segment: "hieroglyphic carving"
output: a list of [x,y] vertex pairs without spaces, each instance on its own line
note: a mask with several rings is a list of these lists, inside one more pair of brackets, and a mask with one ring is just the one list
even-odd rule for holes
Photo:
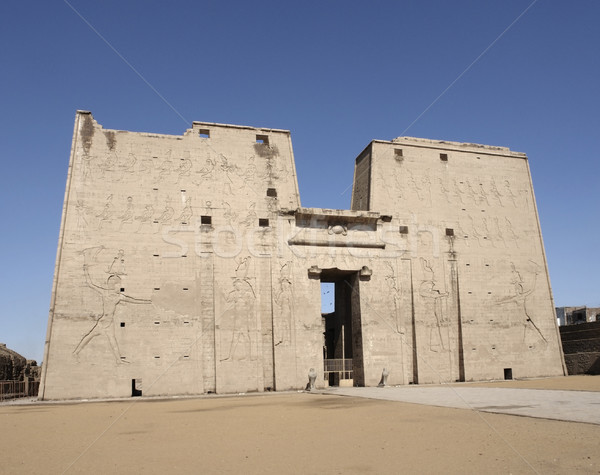
[[225,219],[228,225],[233,226],[235,225],[237,218],[237,213],[232,210],[231,205],[227,202],[223,201],[223,206],[225,210],[223,214],[223,216]]
[[118,254],[114,257],[112,262],[108,268],[106,273],[113,275],[126,275],[124,250],[119,248]]
[[133,223],[134,217],[134,205],[132,196],[127,196],[127,203],[126,208],[123,214],[119,218],[121,221],[119,226],[119,230],[121,230],[125,224]]
[[154,213],[154,209],[152,205],[149,204],[145,206],[144,212],[140,215],[135,217],[135,220],[140,222],[139,223],[138,227],[135,232],[140,232],[144,228],[151,226],[153,218]]
[[256,296],[252,285],[249,279],[242,279],[235,277],[232,280],[232,288],[227,295],[224,296],[225,306],[225,310],[220,319],[221,352],[219,360],[223,362],[254,360],[257,355],[253,353],[253,349],[251,333],[255,326],[254,317],[254,307]]
[[111,152],[106,155],[104,160],[97,165],[99,169],[103,178],[106,176],[106,172],[113,172],[118,159],[116,153]]
[[113,213],[112,206],[112,201],[113,195],[111,194],[107,196],[105,204],[103,209],[101,213],[95,216],[99,218],[97,230],[101,230],[104,223],[110,222]]
[[85,237],[88,224],[87,217],[86,219],[87,208],[85,205],[83,200],[78,199],[75,206],[76,214],[76,230],[74,234],[74,238],[81,238]]
[[278,285],[274,292],[274,298],[275,304],[278,310],[278,317],[274,328],[275,346],[282,344],[292,344],[293,304],[293,287],[291,277],[292,262],[288,261],[281,265],[278,280]]
[[174,215],[174,210],[170,203],[169,197],[165,202],[165,206],[163,210],[159,216],[153,221],[160,225],[156,232],[157,233],[161,231],[164,226],[171,224],[172,219]]
[[449,344],[447,337],[442,330],[443,327],[448,327],[448,321],[445,317],[443,303],[448,296],[448,292],[440,290],[432,265],[427,259],[420,257],[424,277],[419,286],[419,294],[425,301],[428,307],[435,318],[435,327],[430,329],[429,350],[435,352],[443,350],[445,351],[449,349]]
[[171,150],[167,150],[165,160],[160,164],[158,178],[161,182],[165,180],[171,175],[173,168],[173,164],[171,160]]
[[464,194],[464,190],[459,186],[459,182],[455,179],[454,178],[453,183],[454,195],[460,203],[461,205],[465,204],[463,196]]
[[497,185],[494,179],[492,177],[490,188],[490,193],[498,203],[500,205],[499,206],[503,207],[504,205],[502,201],[502,195],[499,191],[497,187]]
[[517,196],[513,193],[509,180],[505,180],[504,183],[505,196],[509,198],[515,208],[518,206],[517,200]]
[[93,180],[92,169],[93,162],[95,157],[87,153],[83,153],[82,158],[81,156],[82,162],[82,181],[84,182],[88,180]]
[[512,223],[507,216],[506,218],[505,216],[505,224],[507,232],[509,238],[513,241],[517,248],[519,248],[519,242],[518,244],[519,239],[517,234],[515,232]]
[[178,222],[182,224],[189,224],[193,215],[193,210],[191,204],[191,197],[187,197],[185,200],[185,205],[178,219]]
[[184,158],[181,159],[178,167],[176,171],[178,177],[176,182],[179,183],[185,177],[189,176],[193,165],[189,157],[189,152],[184,152]]
[[255,210],[256,203],[252,202],[248,207],[248,213],[246,217],[240,224],[245,225],[243,226],[249,227],[257,224],[258,222],[258,216]]
[[389,261],[385,261],[385,263],[387,270],[385,278],[386,284],[391,296],[392,296],[394,305],[392,311],[392,327],[394,331],[400,334],[404,334],[404,329],[402,323],[400,314],[401,304],[401,289],[396,276],[396,273],[393,266]]
[[421,188],[417,183],[411,171],[407,169],[407,183],[413,190],[420,202],[424,200]]
[[137,162],[137,158],[134,153],[129,152],[126,161],[118,165],[119,170],[123,173],[134,173],[134,169],[135,165]]
[[439,185],[446,202],[450,203],[451,201],[450,195],[450,191],[447,187],[446,184],[442,178],[438,178]]

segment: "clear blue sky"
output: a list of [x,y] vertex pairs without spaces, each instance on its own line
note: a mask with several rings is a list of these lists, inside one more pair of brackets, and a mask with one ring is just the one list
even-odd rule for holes
[[[64,0],[6,1],[0,3],[0,131],[2,164],[0,241],[4,265],[0,290],[0,341],[29,358],[42,358],[60,220],[75,110],[86,109],[106,128],[180,134],[195,120],[291,129],[303,206],[349,208],[354,157],[373,139],[390,139],[403,135],[506,146],[529,155],[556,305],[600,305],[599,212],[600,178],[600,1],[538,0],[465,72],[468,67],[532,4],[532,0],[336,1],[103,1],[69,0],[71,5],[112,45],[112,50]],[[145,82],[115,51],[137,70]],[[462,74],[459,80],[429,107]]]

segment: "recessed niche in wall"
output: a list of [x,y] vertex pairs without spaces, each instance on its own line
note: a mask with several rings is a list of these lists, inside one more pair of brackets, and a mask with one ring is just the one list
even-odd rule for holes
[[261,144],[268,145],[269,143],[269,139],[268,135],[256,135],[256,142],[257,144]]

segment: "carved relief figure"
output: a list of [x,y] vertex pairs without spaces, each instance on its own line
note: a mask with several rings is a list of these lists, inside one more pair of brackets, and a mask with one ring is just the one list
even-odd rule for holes
[[101,172],[101,176],[104,178],[107,171],[113,171],[115,166],[118,159],[116,155],[117,154],[110,152],[112,153],[108,153],[104,161],[99,164],[98,167],[99,168]]
[[492,179],[491,184],[491,189],[490,193],[495,199],[502,208],[504,206],[502,200],[502,195],[499,191],[497,187],[497,185],[494,179]]
[[424,258],[420,258],[424,274],[424,280],[420,283],[419,290],[419,294],[428,304],[428,306],[432,311],[434,318],[435,328],[430,328],[430,351],[437,352],[441,350],[447,350],[449,347],[448,341],[442,331],[442,327],[448,327],[448,322],[444,315],[444,302],[449,294],[439,289],[433,268],[430,262]]
[[119,169],[124,173],[133,173],[134,171],[134,167],[137,161],[137,157],[133,153],[129,153],[126,161],[120,165],[119,164]]
[[[201,180],[212,180],[214,177],[214,171],[216,167],[216,161],[212,160],[209,158],[207,159],[206,160],[206,165],[202,168],[201,168],[199,172]],[[198,184],[200,183],[195,183]]]
[[82,178],[84,182],[88,180],[93,178],[92,175],[92,164],[94,157],[88,154],[89,153],[84,153],[81,158],[82,158]]
[[170,224],[172,219],[174,215],[174,209],[170,206],[170,202],[168,197],[165,202],[165,207],[160,215],[156,218],[155,222],[160,224],[159,229],[155,232],[157,233],[161,231],[163,226]]
[[510,182],[507,180],[504,181],[505,197],[506,195],[510,199],[513,204],[513,206],[517,207],[517,197],[512,191]]
[[254,310],[255,296],[253,288],[249,281],[237,278],[233,278],[232,289],[224,298],[226,307],[221,318],[220,328],[221,340],[221,362],[228,361],[243,361],[255,359],[257,357],[252,352],[251,330],[254,329]]
[[103,209],[101,213],[96,216],[99,220],[97,230],[101,230],[104,223],[111,220],[113,211],[112,210],[112,200],[113,196],[111,193],[107,198]]
[[514,302],[522,313],[522,318],[521,323],[524,327],[523,342],[531,341],[530,333],[534,331],[545,344],[547,340],[535,322],[532,317],[532,312],[528,304],[530,295],[536,290],[537,275],[539,274],[539,267],[535,262],[531,261],[535,267],[532,278],[526,281],[513,262],[510,263],[511,267],[511,283],[513,287],[512,294],[497,301],[501,304]]
[[252,202],[248,207],[248,213],[246,217],[241,223],[243,225],[247,227],[254,226],[258,223],[258,216],[255,210],[256,203]]
[[143,214],[135,217],[135,221],[139,221],[138,229],[134,232],[139,232],[145,227],[151,225],[154,212],[154,209],[152,205],[149,204],[145,206]]
[[171,150],[168,150],[166,154],[166,158],[162,163],[159,168],[159,173],[158,177],[160,181],[167,179],[171,174],[173,168],[173,164],[170,158],[171,158]]
[[127,203],[126,208],[123,214],[119,218],[121,221],[119,228],[121,230],[125,224],[133,223],[134,215],[134,210],[133,197],[128,195],[127,199]]
[[401,303],[401,291],[400,286],[397,281],[396,275],[393,267],[390,262],[386,261],[385,263],[388,270],[386,274],[385,279],[389,292],[393,299],[394,305],[392,310],[393,312],[392,316],[393,330],[398,333],[404,334],[404,329],[402,325],[400,313]]
[[126,275],[125,268],[124,249],[119,249],[117,256],[114,257],[112,262],[107,271],[108,274],[120,276],[121,275]]
[[[73,352],[74,356],[77,358],[80,352],[95,338],[99,336],[106,336],[114,357],[117,364],[130,363],[121,356],[115,333],[115,323],[114,318],[117,308],[121,303],[142,304],[152,304],[151,300],[141,299],[130,297],[121,292],[120,288],[121,284],[121,278],[115,274],[110,274],[104,286],[95,284],[89,274],[89,266],[85,261],[86,251],[90,251],[90,249],[84,250],[84,262],[83,269],[87,286],[99,294],[102,300],[102,312],[92,327],[81,339]],[[99,248],[92,248],[97,253]]]
[[292,316],[293,308],[293,288],[291,278],[291,262],[287,262],[281,266],[278,282],[278,286],[274,293],[274,300],[279,312],[279,317],[277,320],[275,338],[277,340],[274,345],[285,344],[290,344],[292,341],[292,324],[293,320]]
[[192,161],[188,158],[189,156],[189,152],[185,152],[186,156],[186,158],[181,159],[179,166],[176,171],[178,175],[177,183],[179,183],[183,177],[189,176],[192,168]]
[[185,201],[185,205],[180,216],[179,215],[178,221],[182,224],[189,224],[193,215],[193,211],[191,205],[191,197],[187,197]]
[[443,179],[438,177],[438,181],[440,186],[440,190],[441,190],[446,201],[449,203],[451,202],[450,195],[450,191],[447,187]]
[[85,231],[88,225],[86,214],[86,207],[83,200],[78,199],[76,203],[76,232],[74,233],[74,237],[77,238],[83,237],[85,235]]

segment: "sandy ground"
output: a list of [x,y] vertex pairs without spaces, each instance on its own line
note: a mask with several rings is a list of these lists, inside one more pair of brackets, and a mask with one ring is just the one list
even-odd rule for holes
[[[349,474],[358,473],[389,474],[406,473],[600,473],[600,426],[426,406],[404,403],[305,393],[271,393],[263,395],[169,400],[139,400],[69,404],[0,405],[0,473],[304,473]],[[587,376],[488,384],[531,388],[600,390],[600,377]]]

